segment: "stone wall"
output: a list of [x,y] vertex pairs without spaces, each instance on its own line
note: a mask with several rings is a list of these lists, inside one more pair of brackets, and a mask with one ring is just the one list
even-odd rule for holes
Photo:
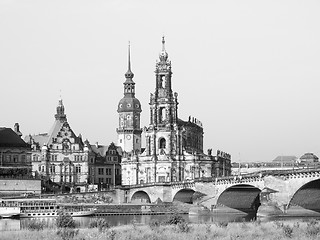
[[21,179],[23,180],[13,179],[0,179],[0,193],[3,195],[15,194],[14,195],[27,193],[27,192],[36,194],[40,194],[41,192],[41,180],[32,180],[34,179],[29,180]]

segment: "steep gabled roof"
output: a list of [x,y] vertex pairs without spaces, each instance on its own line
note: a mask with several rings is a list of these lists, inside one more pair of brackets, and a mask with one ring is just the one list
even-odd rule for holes
[[0,147],[29,147],[31,146],[24,141],[10,128],[7,128],[3,127],[1,128],[0,129]]

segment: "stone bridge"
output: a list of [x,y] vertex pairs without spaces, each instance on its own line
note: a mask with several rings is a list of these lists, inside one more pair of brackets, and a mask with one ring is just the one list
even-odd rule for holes
[[228,208],[249,211],[256,211],[262,201],[266,201],[284,213],[295,211],[298,207],[320,212],[320,169],[300,169],[298,170],[288,170],[284,171],[280,170],[268,171],[250,175],[235,176],[223,178],[194,180],[196,181],[165,183],[156,183],[122,187],[121,192],[122,197],[118,198],[120,202],[143,203],[161,201],[166,202],[179,201],[189,203],[200,204],[210,209]]

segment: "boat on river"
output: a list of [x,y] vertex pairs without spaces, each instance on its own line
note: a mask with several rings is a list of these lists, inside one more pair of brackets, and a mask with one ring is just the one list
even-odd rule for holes
[[11,206],[13,207],[7,206],[0,206],[0,217],[3,218],[12,218],[19,217],[20,215],[20,208],[18,207]]
[[[70,214],[72,217],[76,217],[89,216],[95,214],[95,208],[90,207],[83,204],[65,204],[59,203],[54,199],[32,199],[26,198],[28,199],[2,199],[1,202],[0,212],[0,216],[5,217],[12,217],[14,216],[22,218],[57,217],[59,214],[61,212]],[[5,208],[10,208],[10,210],[6,210]]]

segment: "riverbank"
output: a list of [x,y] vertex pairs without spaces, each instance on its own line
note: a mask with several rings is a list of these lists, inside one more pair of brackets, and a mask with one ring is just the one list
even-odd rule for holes
[[[100,231],[96,228],[90,229],[80,229],[78,234],[74,238],[74,240],[103,240],[107,239],[122,240],[128,239],[135,240],[145,239],[162,240],[191,240],[196,239],[200,240],[211,239],[226,239],[230,240],[239,239],[253,240],[262,239],[295,239],[299,240],[316,239],[320,236],[320,222],[313,220],[306,221],[282,221],[262,222],[258,221],[254,222],[229,223],[225,222],[206,224],[161,225],[152,223],[148,225],[138,225],[134,223],[127,225],[120,226],[109,228],[104,231]],[[27,230],[15,231],[7,231],[1,232],[1,240],[36,240],[40,239],[51,240],[61,240],[61,237],[57,235],[57,229],[47,229],[39,231],[31,231]]]

